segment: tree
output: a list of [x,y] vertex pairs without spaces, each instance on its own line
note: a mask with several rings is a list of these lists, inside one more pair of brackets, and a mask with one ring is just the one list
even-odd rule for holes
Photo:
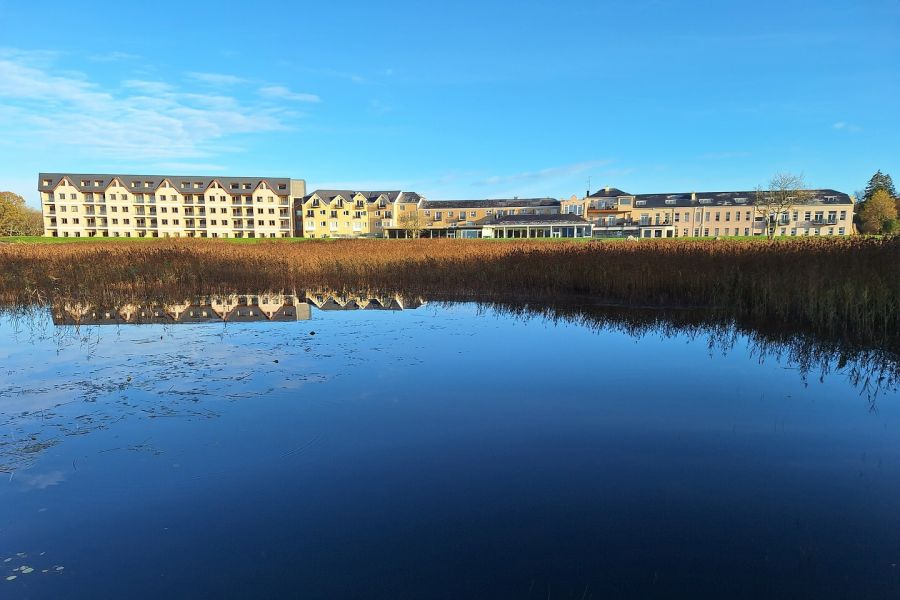
[[865,204],[860,213],[860,222],[862,231],[866,233],[880,233],[888,229],[892,230],[895,226],[893,222],[897,220],[898,214],[896,203],[889,193],[883,189],[879,189],[873,193],[872,197]]
[[875,192],[879,190],[884,190],[892,197],[896,196],[896,191],[891,176],[878,170],[870,179],[866,187],[863,198],[863,201],[867,201],[871,199]]
[[41,235],[43,231],[43,218],[40,212],[26,206],[24,198],[16,193],[6,191],[0,193],[0,235],[6,236],[27,235]]
[[771,179],[767,190],[757,187],[754,205],[755,215],[761,217],[765,223],[767,236],[770,240],[774,238],[779,219],[787,220],[794,204],[804,204],[811,194],[806,190],[802,175],[795,175],[787,173],[778,173]]
[[423,227],[419,213],[419,212],[415,207],[410,211],[406,212],[403,216],[400,217],[400,224],[405,230],[407,238],[411,238],[415,239],[419,238],[424,227]]

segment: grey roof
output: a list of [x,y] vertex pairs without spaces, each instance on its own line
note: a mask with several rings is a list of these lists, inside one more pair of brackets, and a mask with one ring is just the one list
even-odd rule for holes
[[[639,194],[634,196],[634,208],[646,207],[651,208],[680,207],[731,206],[754,205],[757,191],[732,191],[730,192],[697,192],[662,194]],[[831,189],[821,189],[817,190],[807,190],[811,197],[803,204],[842,205],[849,205],[853,203],[848,195]],[[638,205],[639,201],[645,204]]]
[[[118,179],[125,188],[134,193],[143,193],[155,191],[167,179],[172,185],[174,190],[181,193],[195,193],[197,189],[205,191],[214,180],[220,182],[227,192],[232,192],[232,184],[239,186],[233,190],[244,194],[257,188],[260,183],[264,181],[276,192],[290,193],[290,178],[276,177],[239,177],[171,175],[100,174],[64,173],[39,173],[39,191],[50,192],[65,176],[80,192],[93,192],[105,190],[114,179]],[[243,190],[244,183],[251,186],[249,190]],[[90,185],[81,185],[82,181],[87,181]],[[94,181],[100,181],[99,187],[94,185]],[[194,187],[194,183],[200,183],[199,189]],[[49,185],[44,185],[45,180],[49,180]],[[145,182],[149,183],[149,187],[144,187]]]
[[589,197],[596,198],[611,197],[626,196],[631,195],[618,188],[606,187],[608,188],[603,188],[589,195]]
[[410,203],[417,203],[424,198],[419,194],[415,192],[404,191],[402,194],[402,198],[403,202]]
[[533,198],[531,199],[495,199],[473,200],[427,200],[422,203],[421,208],[426,209],[449,209],[460,208],[464,209],[477,208],[509,208],[532,207],[556,207],[560,206],[560,201],[552,198]]
[[498,225],[505,226],[522,224],[523,225],[540,225],[544,224],[553,225],[585,225],[589,223],[586,220],[578,216],[570,214],[550,214],[546,215],[510,215],[496,218],[492,223],[486,223],[486,225]]
[[303,198],[304,202],[314,195],[318,195],[319,197],[329,201],[338,196],[342,196],[348,200],[352,199],[356,194],[360,194],[366,197],[369,202],[374,202],[382,195],[386,196],[389,202],[393,202],[402,193],[398,190],[390,191],[368,191],[344,189],[345,190],[329,189],[317,189],[312,192]]

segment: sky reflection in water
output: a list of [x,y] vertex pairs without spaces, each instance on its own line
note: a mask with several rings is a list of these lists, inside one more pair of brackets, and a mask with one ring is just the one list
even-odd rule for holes
[[[673,597],[887,597],[900,592],[900,511],[900,461],[898,393],[885,389],[874,407],[840,369],[823,378],[799,376],[795,366],[754,356],[743,337],[725,353],[700,336],[627,333],[502,314],[470,304],[426,305],[410,311],[313,311],[310,322],[54,327],[49,320],[0,319],[0,577],[0,597],[231,597],[502,598]],[[35,572],[13,572],[25,564]]]

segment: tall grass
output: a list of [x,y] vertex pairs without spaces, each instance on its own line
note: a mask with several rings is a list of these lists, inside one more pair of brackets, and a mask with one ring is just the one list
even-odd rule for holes
[[546,243],[523,241],[498,244],[483,240],[347,240],[290,244],[266,242],[239,246],[218,240],[164,240],[135,244],[108,242],[68,244],[0,244],[0,302],[15,304],[60,295],[74,299],[160,298],[201,293],[326,287],[339,292],[365,290],[380,293],[403,293],[450,300],[578,296],[597,302],[635,307],[704,307],[722,309],[742,319],[777,325],[781,323],[839,337],[896,341],[900,327],[900,239],[818,238],[760,243],[752,241],[668,240],[615,243]]

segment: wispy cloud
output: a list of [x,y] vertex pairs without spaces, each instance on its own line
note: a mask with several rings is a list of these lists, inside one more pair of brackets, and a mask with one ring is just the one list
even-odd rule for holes
[[227,74],[204,72],[189,72],[185,74],[191,79],[208,84],[216,86],[225,86],[234,85],[246,82],[246,79],[235,75]]
[[94,54],[87,57],[89,61],[102,63],[113,62],[118,62],[134,60],[140,57],[138,55],[119,51],[111,51],[109,52]]
[[209,163],[181,162],[160,162],[151,166],[161,171],[182,173],[187,174],[199,173],[220,172],[224,171],[228,168],[224,165]]
[[[36,147],[66,148],[77,147],[83,158],[98,157],[146,161],[207,157],[220,152],[213,150],[216,141],[241,134],[282,130],[292,113],[273,102],[258,101],[245,103],[232,96],[186,92],[169,82],[131,79],[121,82],[120,86],[100,86],[85,78],[55,70],[45,56],[6,52],[0,55],[0,80],[5,82],[0,88],[0,125],[6,139]],[[239,150],[235,144],[229,144],[229,150]]]
[[264,97],[282,99],[292,101],[316,103],[321,101],[320,97],[314,94],[293,92],[287,87],[276,85],[271,86],[266,86],[259,89],[259,94]]
[[722,160],[738,158],[745,158],[750,156],[750,152],[734,151],[721,151],[719,152],[712,152],[703,154],[698,158],[710,160]]
[[583,162],[508,175],[496,175],[475,181],[473,185],[492,186],[531,181],[531,182],[554,179],[560,179],[587,173],[592,170],[610,165],[613,161],[609,160],[584,161]]
[[833,124],[832,128],[836,130],[843,131],[850,133],[857,133],[863,130],[862,128],[856,125],[841,121]]

